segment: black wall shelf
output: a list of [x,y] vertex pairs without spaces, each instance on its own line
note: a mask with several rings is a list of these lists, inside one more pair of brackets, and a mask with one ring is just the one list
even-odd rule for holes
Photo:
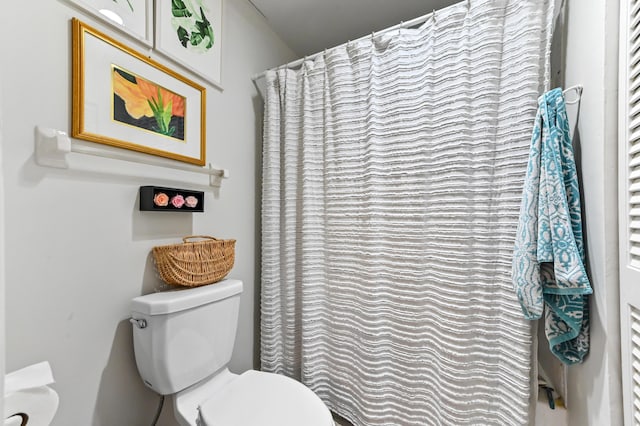
[[183,212],[204,212],[204,192],[183,189],[152,186],[141,186],[139,191],[140,195],[140,211],[160,211]]

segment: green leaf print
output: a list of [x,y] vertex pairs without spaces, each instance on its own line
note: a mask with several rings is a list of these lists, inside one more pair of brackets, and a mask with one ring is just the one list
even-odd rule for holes
[[214,37],[213,30],[210,23],[207,19],[203,10],[200,6],[200,11],[202,20],[196,21],[195,25],[198,31],[194,33],[199,35],[199,41],[194,44],[193,33],[192,35],[192,39],[191,41],[192,45],[198,45],[208,37],[208,41],[205,47],[207,50],[213,47],[214,41]]
[[[180,43],[183,47],[188,48],[192,51],[202,53],[207,51],[214,46],[215,37],[213,28],[205,13],[205,10],[202,4],[202,0],[172,0],[172,23],[176,31],[177,36]],[[196,7],[194,3],[198,4]]]
[[184,2],[181,0],[172,0],[172,15],[175,17],[184,17],[188,18],[192,16],[192,14],[188,9]]
[[186,48],[190,38],[189,39],[189,34],[187,30],[180,26],[177,30],[178,38],[182,46]]
[[198,32],[194,32],[191,34],[190,43],[193,46],[198,46],[201,42],[202,44],[203,39],[202,35]]

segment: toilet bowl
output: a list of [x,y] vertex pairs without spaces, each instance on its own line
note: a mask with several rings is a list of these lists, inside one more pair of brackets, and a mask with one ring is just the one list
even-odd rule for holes
[[333,426],[331,415],[324,403],[309,388],[294,380],[280,375],[250,370],[240,375],[229,372],[228,367],[235,339],[242,282],[238,280],[226,280],[212,285],[150,294],[133,299],[131,307],[136,365],[145,385],[160,394],[173,396],[175,416],[181,426],[212,426],[216,425],[235,426]]
[[208,386],[207,392],[202,392],[202,399],[194,396],[193,390],[178,394],[175,399],[176,407],[181,424],[190,424],[187,417],[193,415],[195,409],[197,419],[195,424],[202,425],[248,426],[253,425],[302,426],[333,426],[331,414],[324,404],[309,388],[294,380],[280,375],[250,370],[238,376],[226,371],[215,378],[220,384],[213,384],[214,389]]

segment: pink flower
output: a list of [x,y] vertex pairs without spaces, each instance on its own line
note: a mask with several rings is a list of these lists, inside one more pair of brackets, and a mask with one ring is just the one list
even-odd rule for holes
[[194,208],[197,206],[198,202],[198,201],[197,197],[193,196],[189,196],[185,198],[185,202],[187,207]]
[[169,197],[164,193],[160,192],[161,193],[156,193],[154,197],[154,204],[162,207],[167,206],[169,201]]
[[184,205],[185,201],[183,196],[178,194],[171,199],[171,203],[174,207],[179,208],[180,208]]

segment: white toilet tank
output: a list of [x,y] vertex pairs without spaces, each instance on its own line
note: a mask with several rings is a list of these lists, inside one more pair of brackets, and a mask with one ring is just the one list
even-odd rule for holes
[[218,371],[227,365],[231,357],[236,334],[240,297],[243,285],[242,281],[228,279],[212,285],[150,294],[134,298],[131,305],[135,356],[139,372],[145,384],[156,392],[163,395],[173,394],[190,386]]

